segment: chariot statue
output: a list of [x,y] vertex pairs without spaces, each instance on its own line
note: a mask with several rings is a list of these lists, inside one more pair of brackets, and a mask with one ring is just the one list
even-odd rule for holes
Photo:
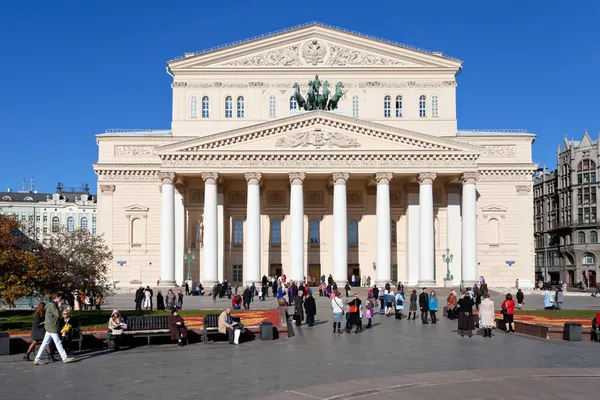
[[[339,100],[346,94],[343,91],[344,86],[342,82],[338,82],[335,87],[335,93],[330,97],[330,85],[328,81],[321,82],[317,74],[314,79],[308,81],[308,89],[305,98],[301,92],[300,86],[296,81],[292,86],[294,90],[294,94],[292,96],[296,101],[298,105],[298,109],[302,109],[306,111],[319,110],[334,110],[337,108]],[[322,87],[322,93],[320,91]]]

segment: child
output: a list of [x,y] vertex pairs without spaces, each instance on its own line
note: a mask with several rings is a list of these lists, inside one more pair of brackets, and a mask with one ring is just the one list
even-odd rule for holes
[[374,306],[372,297],[371,297],[367,299],[366,310],[366,316],[368,323],[366,327],[368,329],[372,327],[372,323],[373,311]]
[[323,283],[319,284],[319,296],[322,297],[323,297]]

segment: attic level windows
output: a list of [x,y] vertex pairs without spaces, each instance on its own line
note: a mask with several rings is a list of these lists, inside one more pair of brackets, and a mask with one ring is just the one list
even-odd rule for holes
[[209,118],[209,98],[208,96],[204,96],[202,99],[202,118]]
[[390,118],[391,116],[391,97],[388,95],[384,97],[384,117],[386,118]]
[[291,96],[290,99],[290,104],[289,109],[292,110],[297,110],[298,108],[298,104],[296,98],[293,96]]
[[438,98],[435,94],[431,99],[432,103],[431,113],[432,117],[437,117],[439,116],[438,107]]
[[244,118],[245,112],[244,96],[239,96],[237,99],[237,118]]
[[395,100],[396,112],[396,117],[401,118],[399,117],[403,117],[403,100],[402,96],[398,95]]
[[356,94],[352,99],[352,116],[355,117],[359,117],[359,98]]
[[197,118],[197,110],[198,112],[197,103],[197,97],[194,95],[190,97],[190,117],[193,118]]
[[232,98],[231,96],[227,96],[225,100],[225,118],[232,118],[232,109],[233,105],[232,102]]
[[426,117],[426,96],[422,95],[419,99],[419,116],[422,117]]
[[276,100],[275,96],[271,95],[269,98],[269,118],[276,118]]

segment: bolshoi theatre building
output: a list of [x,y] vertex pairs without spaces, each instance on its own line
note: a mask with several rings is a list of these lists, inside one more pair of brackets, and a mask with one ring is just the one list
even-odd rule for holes
[[402,281],[408,285],[437,286],[467,284],[484,277],[491,286],[532,286],[534,274],[532,175],[535,168],[530,151],[535,135],[519,130],[458,130],[456,96],[457,78],[466,79],[460,59],[317,23],[296,27],[196,53],[188,53],[167,63],[167,73],[172,76],[172,121],[170,130],[109,130],[97,136],[98,162],[93,166],[98,176],[98,229],[114,254],[110,277],[122,287],[145,285],[173,286],[189,279],[208,287],[225,279],[236,284],[258,283],[263,275],[283,274],[295,281],[332,274],[339,286],[353,275],[371,278],[371,282]]

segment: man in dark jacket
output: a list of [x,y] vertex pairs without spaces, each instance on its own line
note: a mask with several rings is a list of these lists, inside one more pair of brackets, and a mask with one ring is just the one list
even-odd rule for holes
[[256,287],[253,281],[252,284],[250,287],[251,297],[251,301],[254,301],[254,297],[256,292]]
[[306,295],[304,303],[304,308],[306,312],[306,320],[307,326],[311,327],[315,324],[314,323],[316,312],[316,305],[315,301],[310,292],[309,291]]
[[135,295],[135,304],[136,304],[135,308],[136,312],[137,310],[141,311],[141,306],[144,299],[144,289],[140,286],[138,290],[136,290]]
[[246,310],[250,309],[250,303],[252,299],[252,293],[249,287],[247,285],[242,295],[243,301],[243,305]]
[[423,288],[422,292],[419,296],[419,304],[421,312],[421,319],[423,324],[428,324],[428,320],[427,320],[429,312],[428,294],[427,289],[428,288]]
[[379,297],[379,289],[376,284],[373,287],[373,298],[375,302],[376,303]]
[[350,284],[348,283],[347,282],[344,288],[345,290],[345,297],[349,297],[349,292],[351,288]]
[[57,294],[50,297],[54,299],[47,303],[45,314],[45,322],[44,327],[46,332],[43,341],[35,358],[34,365],[42,365],[41,358],[43,353],[49,345],[51,341],[54,342],[54,345],[58,351],[64,363],[69,363],[74,361],[74,358],[68,357],[63,347],[59,334],[61,328],[60,324],[61,314],[60,307],[62,303],[62,296]]

